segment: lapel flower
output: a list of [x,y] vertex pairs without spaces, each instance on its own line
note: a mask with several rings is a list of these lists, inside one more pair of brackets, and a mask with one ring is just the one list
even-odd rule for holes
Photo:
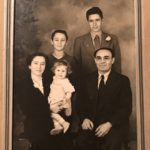
[[108,41],[112,40],[111,39],[110,35],[109,37],[108,35],[105,40]]

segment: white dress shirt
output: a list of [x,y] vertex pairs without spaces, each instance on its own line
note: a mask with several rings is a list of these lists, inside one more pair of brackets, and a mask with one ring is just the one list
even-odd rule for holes
[[107,80],[111,70],[106,73],[102,74],[98,72],[98,76],[99,74],[98,79],[98,87],[99,89],[99,85],[101,80],[101,76],[104,75],[104,84],[106,84]]

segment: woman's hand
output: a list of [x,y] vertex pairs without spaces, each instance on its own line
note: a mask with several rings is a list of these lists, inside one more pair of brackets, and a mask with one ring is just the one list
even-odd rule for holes
[[53,113],[57,113],[61,111],[62,109],[62,103],[60,102],[61,103],[56,103],[52,105],[50,105],[50,109]]

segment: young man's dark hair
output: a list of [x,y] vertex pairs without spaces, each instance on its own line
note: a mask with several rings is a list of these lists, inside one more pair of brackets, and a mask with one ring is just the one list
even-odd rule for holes
[[88,9],[86,13],[86,17],[88,21],[90,15],[94,14],[98,14],[101,18],[102,20],[103,18],[103,14],[102,10],[98,7],[93,7],[89,9]]
[[67,40],[68,40],[68,36],[66,31],[64,30],[56,30],[52,33],[51,37],[52,41],[56,33],[61,33],[65,35],[66,39]]

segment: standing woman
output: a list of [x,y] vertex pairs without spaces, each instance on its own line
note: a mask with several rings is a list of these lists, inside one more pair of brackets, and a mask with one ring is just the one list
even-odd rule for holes
[[[52,68],[55,62],[58,62],[67,61],[71,68],[72,73],[68,76],[68,78],[72,84],[75,88],[76,90],[77,88],[77,72],[78,74],[76,63],[74,57],[71,56],[66,53],[65,50],[68,39],[68,36],[66,31],[64,30],[56,30],[52,33],[51,38],[51,43],[53,46],[53,50],[50,56],[49,55],[50,68]],[[77,127],[76,118],[77,118],[75,110],[76,97],[74,93],[71,99],[72,107],[72,112],[71,116],[67,116],[67,118],[63,113],[63,111],[58,112],[64,117],[66,121],[68,121],[71,125],[69,129],[66,133],[61,133],[53,136],[54,141],[56,150],[70,150],[70,149],[72,146],[72,136],[71,132],[75,132]],[[52,73],[51,71],[52,75],[55,75]]]
[[71,67],[72,73],[69,77],[69,78],[74,86],[77,86],[77,67],[76,63],[75,58],[69,55],[65,52],[65,50],[67,43],[68,39],[68,35],[66,31],[64,30],[55,30],[51,35],[51,43],[53,46],[53,50],[49,57],[50,63],[50,68],[52,68],[55,62],[61,61],[65,61],[64,60],[68,62],[69,63]]
[[19,90],[19,98],[20,106],[22,111],[26,117],[24,124],[24,133],[26,137],[30,142],[32,146],[31,149],[34,150],[52,150],[52,144],[51,140],[50,131],[53,127],[53,123],[51,118],[50,117],[50,112],[47,98],[49,91],[49,83],[47,80],[45,81],[44,75],[48,66],[48,59],[44,54],[40,53],[35,53],[30,55],[29,55],[26,62],[27,62],[28,72],[24,80],[21,81],[21,85]]

